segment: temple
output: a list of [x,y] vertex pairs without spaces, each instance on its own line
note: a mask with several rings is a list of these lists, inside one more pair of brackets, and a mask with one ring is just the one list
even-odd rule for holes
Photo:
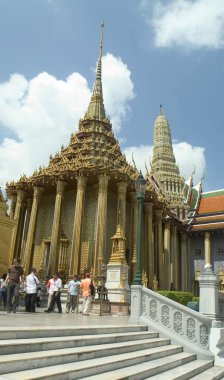
[[[23,174],[18,181],[7,184],[7,195],[10,200],[10,211],[7,220],[13,224],[9,252],[4,247],[1,253],[7,257],[1,270],[6,270],[14,257],[20,257],[26,273],[33,266],[37,268],[42,278],[56,270],[61,272],[64,278],[69,278],[75,274],[83,275],[88,270],[95,279],[101,274],[102,265],[117,262],[129,266],[129,283],[131,284],[135,275],[137,258],[137,234],[138,206],[135,188],[135,181],[139,174],[136,166],[128,163],[113,132],[112,126],[104,106],[101,75],[103,40],[103,24],[101,30],[99,55],[95,81],[90,102],[86,112],[79,122],[78,131],[72,134],[67,146],[62,148],[54,157],[50,156],[48,167],[41,167],[29,178]],[[202,183],[193,186],[193,175],[186,182],[181,175],[174,156],[169,123],[160,106],[160,112],[155,121],[153,155],[150,169],[147,168],[147,187],[144,200],[142,235],[142,258],[141,267],[144,285],[150,288],[186,290],[197,292],[197,278],[205,263],[212,262],[220,273],[223,269],[221,255],[224,251],[223,233],[224,213],[223,191],[208,193],[202,193]],[[218,254],[212,257],[211,252],[211,240]],[[119,235],[119,244],[114,242]]]

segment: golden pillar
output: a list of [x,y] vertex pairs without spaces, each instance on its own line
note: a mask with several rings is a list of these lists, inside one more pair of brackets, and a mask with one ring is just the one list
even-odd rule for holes
[[177,291],[179,288],[179,277],[178,279],[179,273],[179,259],[178,244],[177,227],[175,226],[173,226],[173,249],[172,258],[173,256],[172,265],[172,274],[173,279],[172,280],[173,286]]
[[152,290],[153,285],[154,271],[154,257],[153,238],[153,223],[152,218],[153,204],[150,202],[146,202],[145,205],[146,222],[147,228],[147,249],[148,261],[147,259],[148,265],[147,271],[148,281],[149,286]]
[[164,289],[164,269],[163,250],[163,240],[162,221],[162,216],[163,210],[161,209],[157,209],[155,213],[156,217],[157,241],[157,252],[156,252],[158,259],[158,277],[159,289]]
[[170,289],[171,281],[171,253],[170,249],[171,245],[170,228],[170,222],[168,222],[165,224],[164,231],[164,286],[166,290],[169,290]]
[[26,211],[26,203],[24,198],[21,205],[20,215],[18,220],[17,231],[16,243],[14,251],[14,257],[20,257],[21,260],[22,250],[22,242],[24,227]]
[[10,218],[14,218],[14,216],[16,205],[16,194],[11,194],[9,198],[10,198]]
[[87,180],[87,177],[83,176],[78,176],[77,179],[77,193],[76,198],[75,211],[73,229],[72,244],[71,251],[71,255],[70,270],[69,275],[70,277],[78,273],[79,269],[80,251],[81,236],[82,224],[82,218],[84,206],[84,198]]
[[22,204],[25,198],[25,191],[21,190],[18,190],[17,195],[15,211],[13,214],[14,214],[14,219],[17,220],[17,223],[13,230],[11,242],[10,251],[9,263],[11,266],[12,261],[16,254],[17,253],[16,250],[18,238],[19,226],[19,222],[21,218]]
[[204,243],[205,259],[205,265],[208,264],[212,265],[211,264],[211,233],[209,232],[205,232],[204,235]]
[[131,222],[132,230],[131,237],[132,235],[131,248],[129,265],[131,269],[130,277],[130,281],[132,282],[134,278],[136,270],[137,258],[137,236],[138,216],[138,207],[137,196],[136,192],[132,192],[130,193],[131,199]]
[[123,233],[124,238],[126,234],[126,197],[127,183],[125,182],[119,182],[117,183],[118,193],[118,198],[117,217],[117,226],[119,225],[122,227]]
[[188,271],[188,267],[187,250],[187,236],[185,233],[181,233],[181,291],[187,291],[187,285]]
[[25,272],[28,273],[30,269],[30,267],[32,263],[32,254],[33,242],[35,230],[39,201],[42,194],[44,190],[42,187],[38,186],[34,186],[33,189],[34,190],[32,206],[31,212],[30,221],[28,229],[27,238],[24,255],[25,261],[24,265],[25,267]]
[[25,260],[24,254],[25,248],[27,237],[29,224],[30,220],[32,204],[32,200],[33,199],[29,198],[26,203],[26,215],[24,229],[23,235],[23,239],[21,253],[21,259],[22,263],[26,261]]
[[61,214],[62,202],[64,191],[67,183],[63,181],[57,181],[56,194],[54,213],[52,229],[51,240],[50,250],[49,261],[49,268],[51,273],[53,274],[57,270],[58,252],[59,248],[60,226]]
[[105,258],[106,240],[106,228],[107,206],[107,190],[109,178],[107,175],[98,175],[99,185],[98,201],[97,212],[97,217],[95,235],[95,244],[94,267],[94,272],[95,276],[101,274],[101,266],[103,263]]

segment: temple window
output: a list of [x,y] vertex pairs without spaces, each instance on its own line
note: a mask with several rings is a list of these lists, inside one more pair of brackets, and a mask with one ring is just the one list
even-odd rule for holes
[[195,248],[195,255],[200,256],[198,255],[202,255],[202,249],[200,248]]
[[217,254],[224,254],[224,247],[217,247]]

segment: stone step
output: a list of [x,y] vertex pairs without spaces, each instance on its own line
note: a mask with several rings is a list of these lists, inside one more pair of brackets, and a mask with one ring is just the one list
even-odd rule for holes
[[[157,354],[160,355],[160,351],[166,350],[168,351],[173,349],[173,346],[167,346],[171,343],[169,339],[153,338],[155,339],[147,339],[136,341],[116,343],[90,346],[84,347],[69,348],[39,352],[23,353],[11,355],[2,355],[0,358],[0,374],[4,374],[8,372],[8,368],[10,368],[10,372],[14,372],[24,370],[31,368],[39,368],[48,366],[64,364],[74,362],[96,358],[101,358],[106,356],[117,355],[119,358],[122,354],[140,351],[147,351],[147,349],[151,355],[150,349]],[[175,345],[174,352],[177,348]]]
[[0,355],[6,355],[20,353],[42,351],[70,348],[89,346],[100,344],[115,343],[130,341],[134,341],[146,339],[158,338],[158,333],[146,331],[140,331],[138,332],[132,332],[112,334],[84,335],[76,336],[61,337],[43,338],[23,339],[0,340]]
[[215,366],[211,368],[210,368],[202,373],[195,376],[190,379],[194,380],[223,380],[224,378],[224,367],[219,367]]
[[[105,378],[108,380],[118,380],[129,379],[131,380],[142,379],[146,380],[151,379],[157,379],[161,380],[165,379],[167,380],[171,378],[165,376],[170,372],[178,370],[180,374],[184,374],[186,370],[189,366],[193,365],[192,368],[200,367],[200,371],[213,365],[212,361],[203,360],[197,366],[197,361],[194,354],[185,353],[181,353],[172,356],[160,359],[154,360],[150,362],[132,366],[127,367],[113,371],[108,372],[95,376],[96,375],[86,377],[85,380],[104,380]],[[166,371],[166,368],[175,368],[168,371]],[[183,377],[183,379],[188,379],[192,377],[186,376],[188,377]],[[182,379],[182,377],[175,377],[175,379]],[[164,367],[165,362],[167,365]],[[182,372],[182,368],[184,369]]]
[[[176,380],[178,379],[183,380],[192,379],[192,376],[199,374],[201,374],[202,377],[206,369],[213,367],[213,361],[211,360],[195,360],[195,361],[188,363],[164,372],[163,375],[165,380]],[[161,375],[156,375],[149,378],[144,379],[146,380],[161,380]]]
[[[147,374],[146,369],[153,375],[164,371],[168,368],[172,368],[195,359],[195,355],[181,352],[183,347],[174,345],[138,351],[117,355],[102,357],[94,359],[79,361],[61,365],[56,365],[43,368],[34,369],[6,374],[1,376],[1,380],[33,380],[37,379],[48,380],[59,380],[86,379],[90,376],[95,376],[95,379],[98,380],[100,374],[108,372],[113,368],[113,371],[130,366],[142,365],[136,371],[140,370],[145,374],[141,375],[134,375],[133,380],[144,379]],[[115,379],[112,376],[111,379]]]
[[[117,326],[115,325],[97,326],[85,327],[87,326],[80,327],[76,327],[72,326],[36,326],[20,328],[22,327],[15,327],[12,329],[4,328],[0,328],[0,340],[13,339],[27,339],[51,337],[70,336],[91,335],[98,334],[117,333],[130,332],[147,331],[148,327],[145,325],[121,325]],[[76,323],[75,319],[73,323]]]

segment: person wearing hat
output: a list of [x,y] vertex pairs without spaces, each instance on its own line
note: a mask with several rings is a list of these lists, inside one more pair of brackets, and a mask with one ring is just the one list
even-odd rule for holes
[[91,306],[91,304],[93,297],[92,290],[91,290],[94,286],[94,284],[91,278],[89,273],[86,273],[85,277],[86,278],[82,280],[80,286],[81,295],[83,299],[82,312],[83,315],[89,315],[89,311]]
[[37,273],[35,268],[32,268],[30,274],[26,277],[25,282],[25,290],[26,294],[25,301],[25,308],[26,312],[35,312],[35,306],[36,300],[37,290],[39,283],[39,281],[36,275]]
[[58,313],[62,313],[61,299],[60,298],[61,296],[62,282],[60,278],[60,275],[57,271],[54,275],[54,290],[49,307],[48,308],[48,309],[44,311],[48,313],[54,312],[53,311],[55,303],[57,304],[58,309]]

